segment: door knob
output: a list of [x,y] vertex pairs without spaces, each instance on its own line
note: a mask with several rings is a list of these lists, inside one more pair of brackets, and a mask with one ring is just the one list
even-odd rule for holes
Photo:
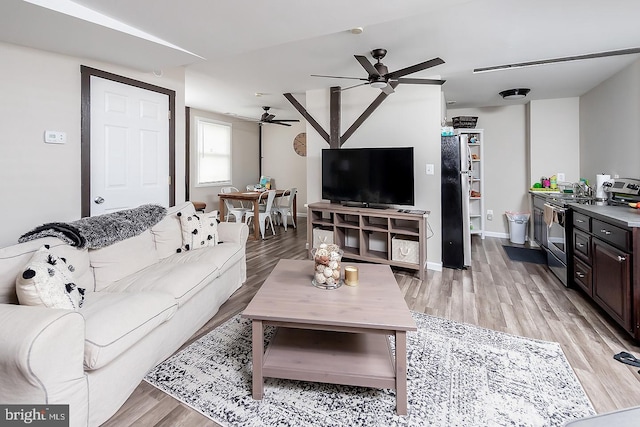
[[99,204],[100,204],[104,203],[105,199],[99,196],[94,199],[94,203]]
[[617,258],[619,262],[623,262],[626,261],[626,257],[621,256],[617,256]]

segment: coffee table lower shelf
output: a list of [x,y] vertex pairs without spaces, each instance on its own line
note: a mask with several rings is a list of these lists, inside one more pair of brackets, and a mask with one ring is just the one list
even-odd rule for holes
[[390,346],[387,334],[339,332],[278,327],[264,355],[262,371],[263,377],[268,377],[377,388],[396,388],[395,361]]

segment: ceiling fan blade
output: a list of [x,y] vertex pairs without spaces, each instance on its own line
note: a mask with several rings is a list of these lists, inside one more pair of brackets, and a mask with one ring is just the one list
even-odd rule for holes
[[370,83],[366,82],[364,83],[363,83],[351,86],[346,88],[342,88],[336,91],[340,92],[344,91],[357,87],[363,86],[368,84]]
[[357,55],[353,55],[356,59],[367,72],[369,76],[370,75],[378,76],[380,75],[376,68],[369,61],[365,56]]
[[310,75],[313,77],[320,77],[331,78],[346,79],[350,79],[367,81],[367,79],[355,77],[334,76],[327,75]]
[[427,61],[408,67],[389,73],[386,76],[392,79],[396,79],[400,77],[420,71],[425,70],[432,67],[440,65],[445,63],[441,58],[437,57]]
[[276,116],[272,114],[268,114],[268,116],[263,120],[268,121],[272,121],[275,117]]
[[381,89],[382,92],[388,95],[389,95],[395,92],[394,89],[391,84],[386,84],[388,85]]
[[440,85],[444,84],[447,80],[428,79],[406,78],[400,78],[396,80],[400,83],[407,84],[419,84],[436,85]]
[[640,53],[640,48],[629,48],[620,50],[608,51],[582,55],[571,56],[556,58],[533,61],[519,63],[515,63],[496,66],[477,68],[473,70],[474,73],[478,73],[501,70],[508,69],[524,68],[525,67],[550,64],[554,63],[574,61],[577,60],[592,59],[604,57],[616,56],[634,54]]
[[293,119],[279,119],[275,120],[272,120],[272,122],[298,122],[301,120]]
[[274,122],[270,122],[268,123],[274,124],[286,126],[290,127],[291,125],[287,123],[283,123],[278,121],[272,121]]

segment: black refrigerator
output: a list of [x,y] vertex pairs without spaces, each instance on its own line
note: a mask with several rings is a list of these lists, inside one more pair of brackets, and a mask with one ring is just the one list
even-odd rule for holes
[[471,239],[469,215],[469,182],[471,166],[470,155],[467,145],[467,135],[441,136],[441,212],[442,234],[442,259],[443,267],[461,269],[471,264]]

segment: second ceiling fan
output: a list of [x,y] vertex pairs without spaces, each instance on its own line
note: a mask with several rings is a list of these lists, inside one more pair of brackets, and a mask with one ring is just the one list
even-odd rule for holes
[[270,106],[262,106],[263,110],[265,111],[262,115],[260,119],[260,124],[265,123],[272,124],[276,124],[286,126],[292,126],[288,122],[300,122],[296,119],[282,119],[284,120],[275,119],[275,115],[269,113]]
[[366,78],[320,75],[311,75],[315,77],[322,77],[360,80],[365,82],[360,84],[341,89],[345,90],[364,85],[369,85],[373,87],[381,89],[383,93],[390,94],[394,92],[392,83],[413,84],[442,85],[446,80],[431,79],[403,78],[404,76],[424,70],[445,63],[442,59],[438,57],[393,72],[389,72],[387,67],[380,61],[388,54],[386,49],[379,48],[371,51],[371,55],[377,62],[373,65],[365,56],[359,55],[353,55],[368,74]]

